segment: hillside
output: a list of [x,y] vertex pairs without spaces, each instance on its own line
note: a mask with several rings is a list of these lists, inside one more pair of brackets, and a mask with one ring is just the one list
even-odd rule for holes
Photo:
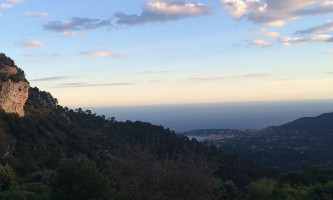
[[205,143],[217,145],[220,149],[226,152],[233,153],[240,157],[252,160],[259,164],[287,171],[300,169],[306,163],[312,163],[325,168],[333,168],[333,113],[328,113],[315,117],[309,117],[301,118],[286,124],[279,126],[270,127],[260,130],[198,130],[185,133],[187,135],[205,136]]
[[[118,122],[113,119],[107,119],[103,116],[98,116],[89,110],[84,110],[80,108],[73,110],[58,105],[57,99],[47,92],[41,91],[37,88],[30,88],[28,98],[24,106],[25,116],[15,113],[8,113],[0,108],[0,163],[8,166],[7,171],[12,168],[16,175],[17,183],[22,184],[40,183],[50,187],[56,196],[61,194],[57,192],[60,186],[55,186],[59,172],[60,163],[73,161],[61,161],[65,158],[72,158],[84,163],[89,160],[87,165],[92,167],[96,164],[98,170],[106,177],[116,196],[127,199],[213,199],[221,195],[222,185],[227,181],[243,192],[249,183],[260,178],[276,177],[277,171],[260,166],[253,163],[222,152],[213,146],[209,146],[176,134],[170,130],[144,122]],[[1,190],[6,190],[10,187],[3,187],[0,182]],[[64,194],[64,199],[69,198]],[[61,199],[59,195],[56,199]],[[89,164],[90,160],[93,164]]]
[[280,126],[276,126],[267,128],[269,130],[279,133],[294,133],[298,132],[304,135],[315,136],[319,137],[322,136],[332,136],[333,134],[333,113],[326,113],[316,117],[304,117]]

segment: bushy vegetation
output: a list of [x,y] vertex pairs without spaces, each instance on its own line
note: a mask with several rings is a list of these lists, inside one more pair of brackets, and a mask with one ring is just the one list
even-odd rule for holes
[[317,167],[310,164],[306,164],[302,170],[291,172],[287,174],[283,175],[277,180],[263,179],[258,180],[249,184],[247,192],[246,199],[251,200],[278,200],[282,199],[295,200],[307,200],[312,199],[325,200],[329,200],[333,199],[333,170],[325,169],[321,169]]
[[[72,200],[95,199],[103,200],[120,199],[206,199],[240,200],[242,199],[251,200],[307,200],[311,199],[326,200],[331,200],[333,197],[333,183],[332,178],[333,170],[324,170],[311,165],[307,165],[301,170],[282,175],[276,179],[259,179],[252,182],[242,192],[231,180],[222,182],[223,181],[215,179],[214,183],[204,171],[196,171],[195,166],[190,164],[192,169],[183,168],[184,165],[188,165],[186,161],[177,162],[167,166],[175,169],[157,169],[156,165],[147,160],[150,156],[144,156],[141,154],[150,154],[144,149],[133,152],[133,148],[130,148],[129,152],[136,153],[132,156],[128,155],[122,159],[128,161],[121,166],[125,169],[115,168],[109,166],[107,171],[103,173],[97,168],[94,162],[83,156],[76,156],[72,158],[64,158],[60,160],[55,170],[44,172],[35,173],[25,178],[21,184],[17,184],[14,173],[9,165],[3,166],[0,165],[1,171],[0,177],[2,186],[0,193],[0,200]],[[140,163],[136,159],[141,161],[141,165],[138,170],[134,165]],[[201,168],[202,163],[199,160],[197,168]],[[140,160],[143,156],[145,160]],[[191,172],[194,169],[195,173]]]
[[0,53],[0,69],[5,67],[8,66],[16,66],[14,61],[10,58],[5,55],[4,53]]
[[53,198],[59,200],[66,200],[70,199],[74,200],[91,199],[105,200],[112,199],[116,198],[115,192],[110,185],[108,180],[97,168],[94,162],[91,161],[84,157],[74,157],[71,159],[65,158],[61,159],[55,171],[55,176],[53,184],[53,192],[54,190]]
[[0,74],[0,80],[3,81],[7,80],[9,79],[13,81],[13,82],[26,81],[25,76],[25,75],[24,71],[16,66],[14,61],[10,58],[5,55],[4,53],[0,53],[0,69],[7,67],[13,67],[17,69],[18,73],[14,74],[12,74],[8,76],[5,74]]

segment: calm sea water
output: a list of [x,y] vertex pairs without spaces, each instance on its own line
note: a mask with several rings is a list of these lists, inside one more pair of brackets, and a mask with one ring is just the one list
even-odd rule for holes
[[105,107],[93,107],[87,108],[100,115],[104,115],[107,117],[115,116],[117,121],[124,121],[128,120],[135,121],[142,121],[149,122],[156,125],[161,125],[177,132],[182,132],[191,130],[202,129],[258,129],[273,125],[280,125],[301,117],[308,116],[316,116],[323,113],[333,112],[333,100],[317,100],[315,101],[287,101],[265,102],[228,103],[200,104],[163,105],[139,106]]

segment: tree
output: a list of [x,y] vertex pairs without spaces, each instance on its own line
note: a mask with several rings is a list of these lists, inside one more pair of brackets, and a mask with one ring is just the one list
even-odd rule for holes
[[238,200],[242,199],[241,197],[241,193],[238,188],[237,188],[233,182],[234,181],[229,180],[224,182],[221,182],[221,180],[217,180],[218,188],[217,194],[216,195],[218,199],[229,200]]
[[248,192],[246,198],[246,199],[251,200],[271,200],[272,194],[274,190],[274,189],[277,184],[275,180],[267,179],[260,179],[256,181],[249,184],[248,188]]
[[12,168],[7,164],[4,166],[0,165],[0,191],[4,191],[9,189],[9,187],[15,184],[15,174]]
[[58,200],[80,200],[84,199],[91,200],[107,200],[115,198],[115,192],[111,188],[107,179],[103,175],[96,167],[95,163],[86,158],[87,157],[82,157],[65,158],[61,159],[56,169],[56,174],[54,186],[54,198]]
[[9,189],[9,190],[2,192],[0,192],[0,200],[50,200],[50,191],[49,187],[44,185],[40,183],[32,183],[28,184],[25,184],[21,186],[14,186]]

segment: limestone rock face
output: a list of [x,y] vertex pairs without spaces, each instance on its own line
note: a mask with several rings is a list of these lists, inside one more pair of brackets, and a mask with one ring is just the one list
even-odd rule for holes
[[24,72],[17,67],[11,59],[7,57],[3,54],[0,54],[0,107],[7,113],[17,113],[20,117],[24,116],[24,105],[28,97],[28,93],[30,86],[29,82],[25,79]]

